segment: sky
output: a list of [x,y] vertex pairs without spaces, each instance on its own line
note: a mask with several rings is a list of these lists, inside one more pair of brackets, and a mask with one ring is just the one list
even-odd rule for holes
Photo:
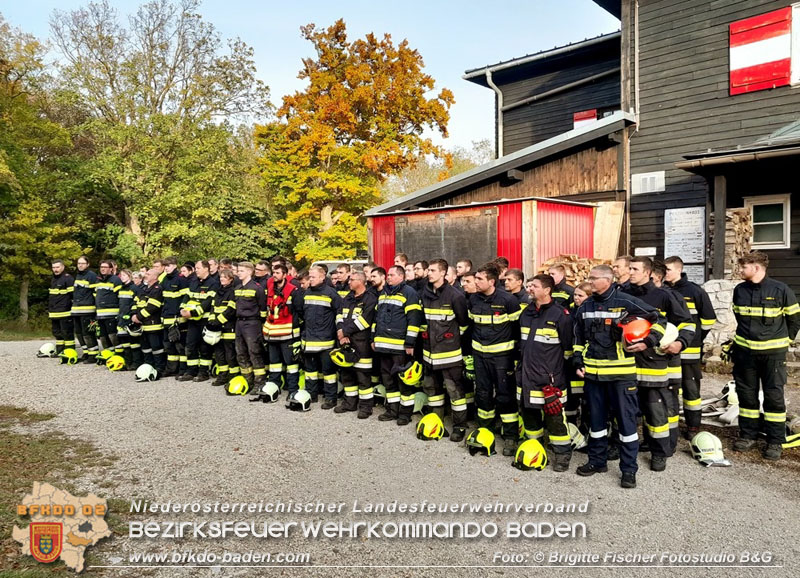
[[[304,88],[304,82],[296,78],[303,58],[313,56],[311,44],[300,37],[300,27],[310,22],[324,28],[341,18],[346,22],[349,39],[355,39],[371,32],[377,35],[390,34],[395,44],[404,39],[423,56],[426,72],[436,80],[436,91],[445,86],[455,94],[455,103],[450,109],[449,138],[443,140],[433,134],[434,141],[449,148],[460,146],[469,149],[473,141],[494,138],[494,92],[462,79],[465,70],[477,68],[618,30],[620,22],[590,0],[507,0],[503,2],[464,0],[407,0],[403,2],[348,0],[307,0],[294,2],[265,0],[204,0],[199,12],[217,28],[223,38],[239,37],[254,49],[259,78],[269,86],[273,104],[280,104],[282,96]],[[49,36],[49,19],[54,9],[69,10],[87,4],[87,0],[0,0],[0,12],[10,24],[43,39]],[[135,11],[141,1],[110,0],[122,18]]]

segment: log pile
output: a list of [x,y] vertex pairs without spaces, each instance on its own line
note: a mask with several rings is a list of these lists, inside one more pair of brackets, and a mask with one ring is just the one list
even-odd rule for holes
[[590,271],[594,266],[603,264],[610,265],[610,261],[601,259],[580,258],[574,254],[563,254],[545,261],[539,268],[538,273],[546,273],[551,266],[559,264],[565,266],[565,278],[570,285],[575,286],[587,280]]

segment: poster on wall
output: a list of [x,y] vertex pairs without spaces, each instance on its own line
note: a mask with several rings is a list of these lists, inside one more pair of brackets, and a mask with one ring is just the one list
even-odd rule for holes
[[690,208],[668,209],[664,211],[664,257],[678,255],[686,264],[705,264],[706,227],[705,207],[688,207]]

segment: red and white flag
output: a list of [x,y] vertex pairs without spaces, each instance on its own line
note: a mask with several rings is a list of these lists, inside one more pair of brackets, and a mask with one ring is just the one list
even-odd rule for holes
[[730,24],[730,94],[733,95],[767,89],[790,84],[791,77],[792,27],[792,6],[773,11]]

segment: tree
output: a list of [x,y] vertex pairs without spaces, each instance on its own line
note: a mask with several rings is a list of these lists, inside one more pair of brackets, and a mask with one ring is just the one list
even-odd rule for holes
[[363,211],[381,202],[381,185],[389,177],[414,164],[426,155],[448,159],[447,153],[422,134],[426,128],[447,136],[448,109],[455,100],[447,88],[429,96],[435,85],[433,78],[423,72],[424,65],[421,55],[404,40],[395,46],[388,34],[378,39],[373,33],[352,42],[348,41],[344,22],[339,20],[327,29],[319,30],[312,24],[301,28],[302,36],[313,44],[317,57],[305,59],[298,77],[309,81],[306,89],[284,98],[275,122],[255,128],[256,141],[263,154],[260,160],[264,181],[274,190],[273,201],[280,218],[276,223],[284,232],[298,260],[351,257],[357,249],[367,247]]
[[112,226],[103,234],[110,253],[136,260],[157,251],[210,250],[226,239],[229,231],[241,231],[244,244],[267,243],[270,229],[262,220],[269,207],[259,182],[247,176],[255,157],[246,150],[250,144],[239,139],[230,123],[269,112],[268,90],[256,77],[252,49],[238,39],[229,41],[224,52],[218,32],[197,13],[198,0],[155,0],[141,6],[124,28],[107,0],[70,12],[55,12],[51,22],[54,40],[67,62],[62,69],[66,89],[85,106],[90,118],[80,126],[80,136],[91,144],[87,173],[104,196],[98,200]]
[[487,138],[480,141],[473,141],[471,150],[460,146],[455,147],[449,151],[451,159],[449,168],[443,159],[423,157],[415,166],[408,167],[398,174],[389,178],[382,186],[383,195],[387,200],[397,198],[409,194],[466,171],[489,162],[493,159],[493,146]]
[[57,169],[60,157],[69,152],[71,145],[68,130],[48,117],[44,87],[48,82],[44,62],[45,47],[32,36],[13,28],[0,17],[0,280],[13,283],[18,287],[19,318],[24,324],[28,319],[28,294],[32,281],[49,271],[50,258],[75,258],[82,248],[71,238],[75,231],[64,219],[53,194],[53,185],[61,176]]

